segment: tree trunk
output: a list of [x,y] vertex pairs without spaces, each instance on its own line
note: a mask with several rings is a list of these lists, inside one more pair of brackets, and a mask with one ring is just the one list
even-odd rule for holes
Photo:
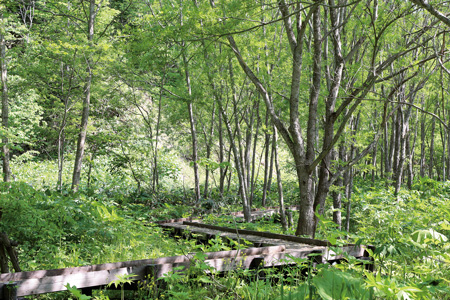
[[273,142],[272,146],[274,150],[274,160],[277,176],[278,195],[279,203],[279,210],[281,221],[283,231],[286,231],[288,228],[285,212],[282,182],[278,159],[277,144],[277,131],[275,127],[273,127],[274,132],[273,135]]
[[242,162],[239,158],[239,152],[233,140],[233,136],[231,128],[229,123],[228,118],[223,109],[220,99],[218,102],[219,110],[223,118],[227,131],[230,140],[230,144],[235,160],[235,166],[238,177],[239,183],[239,191],[242,199],[244,218],[246,222],[251,222],[251,212],[246,192],[245,185],[245,177],[242,166]]
[[[335,186],[337,190],[338,191],[333,191],[332,195],[333,201],[333,220],[336,224],[338,229],[341,230],[342,222],[341,210],[342,208],[342,194],[341,190],[343,185],[343,178],[341,175],[336,181]],[[344,144],[339,145],[339,151],[334,151],[335,159],[341,161],[341,162],[345,161],[345,153],[346,149]]]
[[223,125],[222,127],[223,120],[220,111],[218,113],[218,123],[219,143],[219,158],[220,170],[219,187],[220,199],[223,200],[224,189],[224,185],[226,177],[226,168],[223,163],[224,163],[224,143],[222,129]]
[[192,90],[189,71],[188,67],[188,63],[185,52],[183,52],[183,61],[185,69],[185,76],[186,84],[188,91],[189,98],[187,105],[189,116],[191,134],[192,146],[192,156],[194,172],[194,189],[196,206],[199,202],[201,193],[200,192],[200,188],[198,168],[198,144],[196,131],[195,118],[193,110],[193,102],[192,104],[193,99],[191,99],[192,94]]
[[163,89],[165,82],[165,71],[164,74],[161,80],[160,87],[159,95],[158,112],[156,127],[155,140],[154,161],[153,165],[152,184],[152,188],[153,192],[159,190],[159,180],[158,161],[158,157],[159,135],[161,119],[162,104],[163,94]]
[[[344,179],[345,193],[347,201],[346,214],[346,231],[349,232],[350,230],[351,208],[352,203],[351,201],[353,186],[353,179],[354,171],[352,166],[348,171],[344,173]],[[353,119],[350,125],[352,132],[353,137],[351,143],[349,156],[347,161],[351,161],[355,157],[356,153],[356,149],[355,145],[356,141],[355,136],[359,126],[360,116],[360,112],[358,112],[357,117]]]
[[[435,118],[432,118],[431,138],[430,145],[430,153],[428,169],[428,174],[429,178],[433,178],[434,159],[434,144],[435,140],[434,139],[435,135],[435,131],[436,125]],[[438,109],[436,106],[434,113],[436,114]]]
[[[425,115],[426,114],[422,113],[421,118],[420,130],[421,138],[421,146],[420,165],[420,177],[422,177],[422,179],[425,175],[425,138],[426,140],[425,131]],[[421,108],[424,109],[424,99],[422,96],[421,104]]]
[[0,34],[0,68],[1,72],[2,94],[2,126],[5,133],[2,137],[2,150],[3,182],[10,182],[11,178],[10,159],[9,140],[7,135],[9,124],[9,108],[8,97],[7,74],[6,51],[6,43],[4,35]]
[[250,190],[250,197],[249,201],[251,206],[253,205],[254,193],[255,186],[256,182],[255,176],[256,166],[256,158],[257,148],[256,150],[257,145],[259,129],[261,121],[259,114],[259,97],[256,104],[256,119],[257,117],[255,132],[254,132],[252,156],[251,169]]
[[[74,166],[72,182],[72,190],[76,192],[78,190],[80,182],[82,164],[85,148],[85,143],[87,134],[87,130],[89,115],[90,106],[91,88],[93,73],[93,63],[92,56],[89,52],[87,55],[87,73],[86,82],[84,90],[85,92],[83,104],[82,116],[79,137],[78,135],[77,147]],[[96,13],[96,7],[95,0],[90,0],[89,12],[88,31],[88,42],[89,48],[93,48],[94,28]]]
[[263,187],[262,202],[262,206],[265,207],[266,205],[267,194],[268,188],[268,184],[269,168],[270,164],[269,160],[269,156],[270,146],[269,148],[270,142],[270,134],[268,130],[269,126],[269,114],[266,110],[266,115],[265,126],[266,130],[265,131],[265,144],[264,165],[264,180]]

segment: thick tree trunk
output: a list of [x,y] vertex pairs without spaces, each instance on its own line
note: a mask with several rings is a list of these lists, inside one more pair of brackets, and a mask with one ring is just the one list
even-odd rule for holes
[[2,155],[3,177],[3,181],[8,183],[11,179],[10,159],[9,140],[7,134],[9,123],[9,108],[8,97],[7,74],[6,51],[6,44],[4,35],[0,34],[0,69],[1,73],[2,95],[2,126],[5,134],[2,138]]
[[315,223],[314,206],[313,208],[314,201],[312,188],[313,186],[313,177],[311,173],[306,171],[306,167],[301,165],[297,158],[295,160],[297,167],[296,169],[299,183],[300,195],[300,206],[299,217],[296,231],[294,235],[307,235],[312,236],[314,232],[315,228]]
[[[87,73],[86,82],[84,90],[85,94],[84,97],[81,124],[80,128],[80,132],[78,137],[76,154],[75,158],[72,182],[72,190],[77,192],[80,183],[81,171],[85,148],[85,144],[87,133],[87,129],[89,117],[90,105],[91,91],[91,87],[93,74],[92,70],[94,64],[90,52],[87,56]],[[88,31],[88,44],[91,49],[93,47],[94,29],[95,20],[96,14],[96,7],[95,0],[90,0],[89,12]]]

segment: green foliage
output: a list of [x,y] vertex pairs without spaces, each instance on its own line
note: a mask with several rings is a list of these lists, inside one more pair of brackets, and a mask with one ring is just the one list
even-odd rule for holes
[[353,276],[351,272],[346,272],[333,268],[326,269],[322,268],[314,277],[312,281],[317,290],[317,292],[323,300],[342,299],[372,299],[372,294],[370,289],[366,289],[364,285],[364,281],[362,278]]

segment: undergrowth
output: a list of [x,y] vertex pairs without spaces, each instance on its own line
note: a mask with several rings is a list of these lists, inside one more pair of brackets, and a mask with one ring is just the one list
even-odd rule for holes
[[[443,183],[425,178],[415,181],[412,191],[403,189],[397,196],[389,185],[379,179],[374,186],[370,181],[356,180],[353,194],[350,232],[339,231],[331,220],[332,208],[319,221],[316,238],[326,239],[338,247],[350,242],[375,246],[375,251],[369,251],[375,262],[375,272],[364,270],[364,262],[348,257],[339,265],[311,265],[307,259],[297,261],[297,266],[290,266],[283,269],[240,270],[218,275],[197,256],[197,261],[185,275],[175,272],[156,282],[149,281],[127,299],[356,299],[450,299],[450,206],[450,182]],[[230,249],[229,244],[217,239],[206,245],[199,245],[192,241],[172,239],[151,221],[192,216],[192,195],[183,189],[163,188],[157,194],[144,191],[137,193],[132,181],[126,174],[108,174],[106,167],[98,163],[89,187],[84,183],[78,193],[72,193],[67,185],[57,191],[54,162],[29,162],[15,165],[17,181],[9,184],[0,183],[0,206],[3,212],[0,227],[10,238],[19,242],[19,258],[23,270],[50,269],[185,254],[189,252],[216,251]],[[231,194],[220,199],[203,199],[202,205],[210,206],[203,211],[223,212],[204,216],[204,221],[209,224],[283,233],[276,214],[248,224],[222,213],[240,208],[239,199]],[[72,293],[42,295],[39,299],[84,299],[76,292],[76,287],[71,287]],[[102,291],[95,295],[96,299],[108,299],[109,293]],[[294,197],[296,193],[293,185],[286,193]],[[294,234],[293,225],[285,234]],[[343,208],[343,221],[347,218]]]

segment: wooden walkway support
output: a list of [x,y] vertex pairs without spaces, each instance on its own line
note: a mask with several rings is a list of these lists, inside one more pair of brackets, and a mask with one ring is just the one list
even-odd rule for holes
[[[210,271],[224,272],[239,269],[266,268],[278,266],[295,264],[296,258],[307,258],[314,253],[314,263],[322,263],[339,261],[347,255],[368,260],[367,246],[357,245],[348,245],[339,248],[331,247],[330,242],[287,235],[231,228],[205,224],[200,223],[192,219],[181,219],[163,222],[159,222],[159,226],[173,230],[176,234],[183,234],[187,232],[195,233],[198,239],[210,239],[218,236],[235,240],[247,240],[255,246],[247,249],[204,253],[206,264],[210,266]],[[80,289],[95,289],[103,287],[112,281],[116,280],[119,275],[134,275],[133,280],[146,280],[150,276],[157,279],[174,270],[183,271],[190,267],[196,260],[194,254],[187,255],[93,265],[71,268],[0,274],[0,299],[14,300],[19,297],[67,290],[65,285],[75,286]]]

